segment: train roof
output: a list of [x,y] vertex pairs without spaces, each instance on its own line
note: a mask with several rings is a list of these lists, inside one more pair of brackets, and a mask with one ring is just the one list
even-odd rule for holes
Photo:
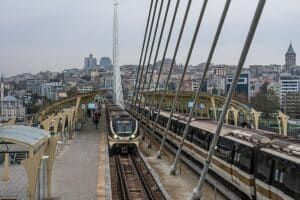
[[[230,138],[236,141],[238,141],[249,146],[257,146],[259,145],[265,148],[269,149],[269,151],[275,151],[279,154],[290,155],[290,157],[298,157],[297,161],[300,156],[300,140],[287,136],[279,135],[275,133],[267,131],[259,130],[248,129],[224,124],[221,130],[220,135],[224,137]],[[195,127],[208,132],[214,134],[217,128],[218,123],[213,121],[204,119],[205,120],[192,120],[190,126]],[[174,119],[179,121],[183,123],[187,123],[183,118],[175,117],[174,115]],[[165,111],[161,111],[161,115],[166,116],[164,117],[169,117],[169,112]]]
[[110,113],[111,116],[116,117],[130,117],[129,113],[128,113],[125,111],[114,111]]

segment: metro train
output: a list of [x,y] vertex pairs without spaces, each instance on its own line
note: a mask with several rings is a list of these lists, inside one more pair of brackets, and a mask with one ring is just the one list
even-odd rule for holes
[[[260,130],[254,130],[236,127],[224,124],[221,133],[210,168],[209,173],[216,179],[223,183],[227,188],[240,194],[241,199],[272,200],[295,200],[300,199],[300,140],[285,136],[278,135],[273,133]],[[207,156],[210,144],[217,126],[217,123],[210,120],[205,120],[193,119],[183,147],[183,154],[195,163],[202,167]],[[176,114],[172,119],[169,133],[167,139],[167,143],[176,149],[182,137],[186,122],[185,119]],[[142,114],[140,120],[151,129],[158,112],[150,113],[146,106],[145,110],[138,110]],[[161,135],[166,126],[170,113],[167,111],[161,111],[158,122],[156,134],[161,138]]]
[[138,147],[141,139],[141,135],[139,133],[138,121],[126,111],[117,105],[106,103],[106,127],[108,139],[109,146],[110,150],[117,152],[123,151],[127,151]]

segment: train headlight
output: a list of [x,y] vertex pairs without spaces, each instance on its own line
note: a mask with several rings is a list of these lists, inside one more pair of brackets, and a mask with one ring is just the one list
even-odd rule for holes
[[134,134],[129,138],[134,139],[136,136],[136,134]]
[[113,136],[115,140],[116,139],[119,137],[116,135]]

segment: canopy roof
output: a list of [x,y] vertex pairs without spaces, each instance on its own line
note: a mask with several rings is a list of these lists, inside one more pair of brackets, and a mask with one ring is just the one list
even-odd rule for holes
[[4,142],[12,143],[29,146],[30,147],[34,147],[47,139],[49,134],[47,131],[40,129],[32,127],[20,125],[13,125],[11,126],[6,126],[0,127],[0,142]]

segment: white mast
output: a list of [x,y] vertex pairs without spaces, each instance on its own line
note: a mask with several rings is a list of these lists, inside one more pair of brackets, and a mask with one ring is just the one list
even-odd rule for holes
[[113,95],[114,103],[118,105],[123,108],[124,108],[124,103],[122,86],[121,79],[120,71],[120,67],[118,63],[119,51],[118,29],[118,20],[117,7],[119,4],[115,1],[114,6],[114,10],[113,29]]

